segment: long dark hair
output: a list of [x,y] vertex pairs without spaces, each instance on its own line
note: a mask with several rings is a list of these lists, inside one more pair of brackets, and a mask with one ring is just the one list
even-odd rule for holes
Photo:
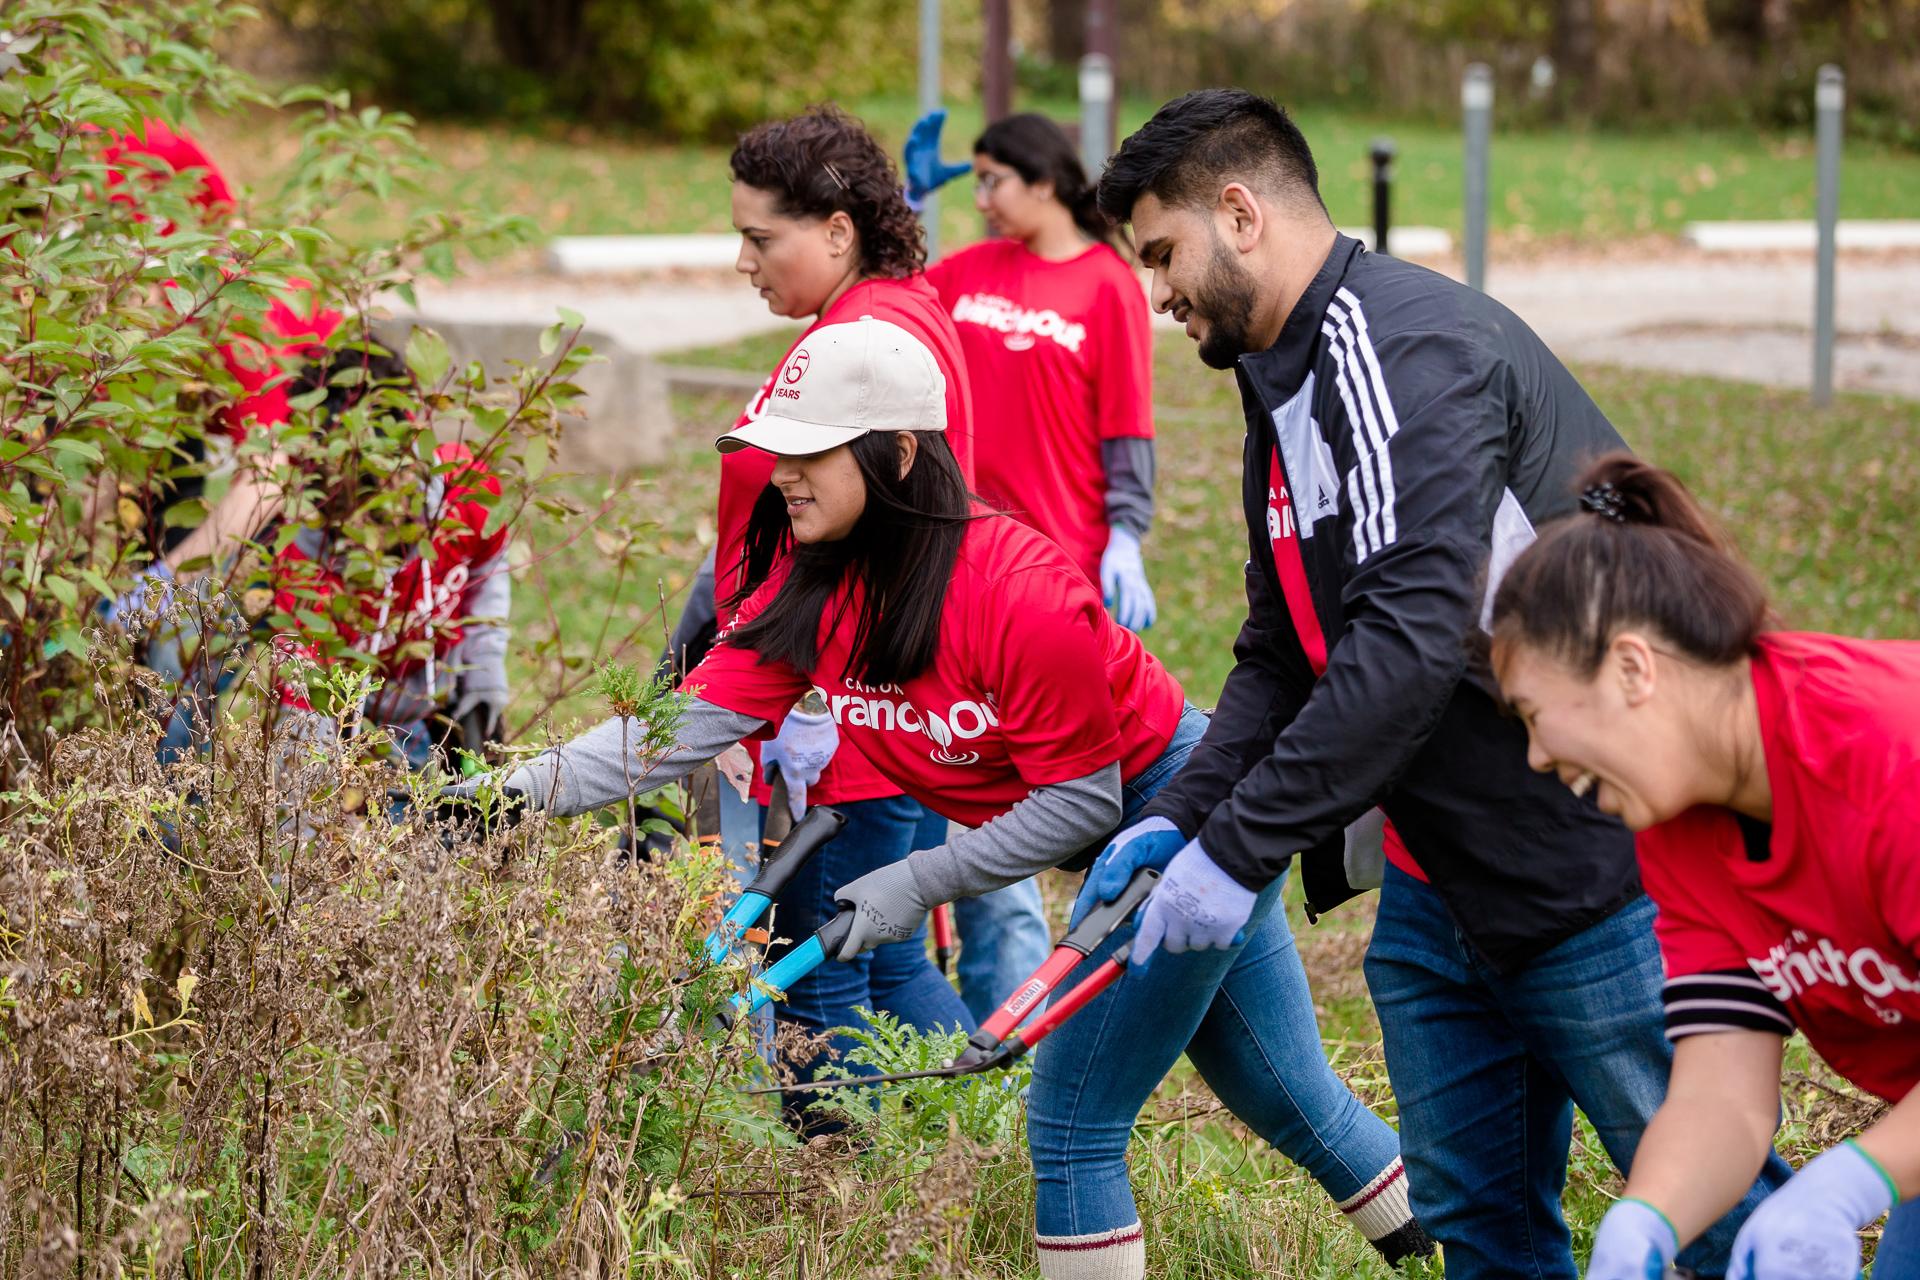
[[1100,210],[1094,185],[1090,183],[1072,142],[1056,122],[1038,114],[1024,113],[1005,117],[988,126],[974,143],[974,155],[984,155],[1015,170],[1025,183],[1051,182],[1056,199],[1070,212],[1076,225],[1092,239],[1118,249],[1123,246],[1117,226]]
[[[794,544],[780,491],[769,485],[749,517],[741,589],[727,605],[735,609],[767,578],[778,555],[791,555],[791,572],[766,610],[729,637],[733,644],[806,672],[818,661],[820,622],[837,587],[851,579],[862,586],[847,669],[839,675],[871,685],[900,684],[924,672],[935,659],[943,604],[971,511],[966,482],[942,432],[917,432],[918,449],[911,469],[901,477],[895,432],[869,432],[849,445],[867,488],[866,508],[848,538],[830,543]],[[837,629],[846,623],[844,600],[829,625]]]
[[836,212],[845,212],[855,225],[864,276],[905,279],[925,268],[925,231],[904,198],[901,180],[888,154],[858,120],[831,104],[812,107],[798,116],[760,124],[742,135],[729,160],[731,179],[774,194],[776,211],[784,216],[826,219]]
[[1552,654],[1584,679],[1597,672],[1615,635],[1625,627],[1648,627],[1690,661],[1721,668],[1753,654],[1758,637],[1775,623],[1764,588],[1717,525],[1674,475],[1622,452],[1596,460],[1580,479],[1582,511],[1553,523],[1507,570],[1495,595],[1490,629],[1496,662],[1518,644]]

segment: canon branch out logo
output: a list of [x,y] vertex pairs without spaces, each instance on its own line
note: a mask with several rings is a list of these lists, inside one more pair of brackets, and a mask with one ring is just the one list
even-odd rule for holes
[[784,375],[784,381],[789,385],[797,383],[804,375],[810,363],[809,353],[803,348],[794,353],[787,365]]
[[[968,766],[979,762],[980,754],[954,747],[977,738],[1000,724],[991,703],[963,699],[950,706],[944,715],[919,709],[910,701],[898,698],[899,687],[888,685],[873,690],[860,685],[861,692],[830,695],[828,701],[829,711],[838,725],[869,728],[885,733],[900,732],[925,734],[936,746],[927,754],[934,762],[952,766]],[[867,693],[884,695],[877,697],[862,696]]]
[[[954,732],[947,720],[933,712],[926,712],[922,716],[924,731],[937,745],[937,749],[929,753],[931,759],[938,763],[956,766],[970,765],[979,761],[978,752],[953,752]],[[957,716],[958,706],[949,712]],[[961,704],[971,708],[972,704]]]

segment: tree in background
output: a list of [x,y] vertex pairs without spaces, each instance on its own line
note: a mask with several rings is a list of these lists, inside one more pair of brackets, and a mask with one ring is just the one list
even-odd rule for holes
[[313,70],[386,103],[433,114],[485,119],[555,117],[621,125],[662,138],[723,139],[765,118],[793,113],[812,101],[850,97],[913,84],[917,36],[915,6],[890,0],[794,0],[747,4],[714,0],[398,0],[267,0],[265,8],[279,29],[310,55]]

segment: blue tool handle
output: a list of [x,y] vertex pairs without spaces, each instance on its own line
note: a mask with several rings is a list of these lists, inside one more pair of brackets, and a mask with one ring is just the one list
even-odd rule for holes
[[708,964],[718,964],[724,961],[738,937],[755,922],[770,903],[770,897],[763,893],[748,890],[742,894],[707,938],[704,945],[704,955]]
[[775,993],[783,993],[793,983],[809,973],[827,958],[819,937],[815,935],[792,950],[780,961],[761,974],[750,991],[733,996],[735,1020],[756,1013],[770,1001]]
[[770,1002],[774,993],[783,993],[827,959],[836,955],[850,933],[854,917],[851,909],[843,909],[811,937],[797,946],[779,961],[762,973],[751,991],[733,996],[734,1020],[753,1014]]

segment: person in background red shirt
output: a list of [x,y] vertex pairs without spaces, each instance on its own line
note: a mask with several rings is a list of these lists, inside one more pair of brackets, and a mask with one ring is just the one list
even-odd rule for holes
[[1156,608],[1140,553],[1153,513],[1154,460],[1149,315],[1142,286],[1115,246],[1115,230],[1096,207],[1095,193],[1066,134],[1046,117],[1023,113],[990,124],[974,146],[975,202],[994,238],[955,252],[929,267],[927,274],[959,330],[976,402],[976,465],[979,493],[1054,539],[1097,584],[1118,621],[1137,632],[1153,624]]
[[1676,1046],[1668,1097],[1643,1134],[1622,1199],[1606,1216],[1596,1239],[1588,1280],[1636,1280],[1660,1274],[1684,1244],[1740,1200],[1772,1148],[1785,1038],[1797,1029],[1837,1072],[1894,1107],[1867,1131],[1813,1159],[1753,1213],[1735,1239],[1728,1276],[1736,1280],[1854,1280],[1861,1268],[1859,1231],[1890,1212],[1873,1267],[1876,1280],[1920,1278],[1920,931],[1920,644],[1774,631],[1764,590],[1675,477],[1622,454],[1597,461],[1582,479],[1582,512],[1549,527],[1504,575],[1493,608],[1494,661],[1504,694],[1529,729],[1531,761],[1636,830],[1644,885],[1657,906],[1669,1034]]

